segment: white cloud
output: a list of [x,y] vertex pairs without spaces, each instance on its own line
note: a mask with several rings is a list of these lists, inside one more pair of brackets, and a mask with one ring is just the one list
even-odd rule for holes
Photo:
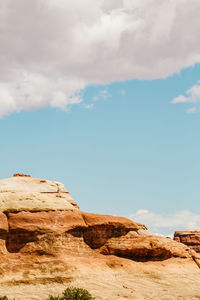
[[79,94],[79,90],[84,87],[83,82],[76,80],[78,79],[73,80],[72,78],[68,79],[64,78],[48,78],[38,74],[29,73],[24,75],[23,80],[10,83],[0,83],[0,117],[1,117],[14,111],[18,112],[22,110],[32,110],[40,108],[47,106],[61,108],[59,109],[67,110],[67,107],[70,105],[81,102],[81,98]]
[[195,114],[197,111],[197,107],[195,106],[192,107],[186,110],[186,113],[191,114]]
[[196,103],[200,102],[200,82],[199,80],[198,84],[194,85],[193,87],[186,91],[186,96],[182,95],[180,95],[172,100],[173,105],[174,104],[183,103]]
[[103,84],[115,81],[134,79],[145,79],[164,78],[183,68],[200,62],[200,41],[199,37],[200,27],[199,16],[200,0],[137,0],[133,1],[127,0],[36,0],[32,1],[22,0],[0,0],[0,63],[1,67],[0,78],[0,117],[15,111],[36,109],[42,107],[48,106],[66,109],[70,105],[81,101],[80,91],[90,84]]
[[160,214],[148,211],[149,210],[140,209],[142,210],[139,210],[135,213],[128,216],[131,219],[136,222],[142,223],[146,225],[151,233],[165,235],[172,235],[175,231],[182,230],[199,230],[200,228],[200,214],[196,214],[189,211],[188,210],[180,211],[176,213],[172,214]]

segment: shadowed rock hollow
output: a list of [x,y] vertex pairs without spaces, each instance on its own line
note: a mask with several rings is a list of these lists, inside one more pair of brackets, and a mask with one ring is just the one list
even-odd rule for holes
[[[78,206],[64,186],[60,183],[32,177],[17,173],[14,177],[8,179],[0,180],[0,260],[1,264],[0,271],[3,283],[15,282],[20,283],[35,283],[42,278],[48,283],[55,280],[68,278],[66,269],[71,277],[74,270],[81,270],[87,266],[87,275],[96,268],[105,269],[112,267],[117,268],[124,265],[131,266],[131,262],[160,262],[172,258],[177,258],[192,262],[192,258],[198,260],[197,254],[186,246],[171,239],[152,235],[148,231],[146,226],[132,221],[127,218],[81,212]],[[23,276],[27,271],[29,276]]]

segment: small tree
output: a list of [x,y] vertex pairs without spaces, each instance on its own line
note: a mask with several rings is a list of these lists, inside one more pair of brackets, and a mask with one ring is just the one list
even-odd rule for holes
[[67,287],[69,288],[65,289],[61,297],[57,297],[49,296],[49,300],[93,300],[96,298],[93,298],[91,294],[85,289],[73,287]]

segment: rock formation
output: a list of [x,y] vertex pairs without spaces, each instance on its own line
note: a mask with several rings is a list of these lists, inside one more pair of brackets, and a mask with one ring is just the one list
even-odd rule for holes
[[200,230],[194,230],[192,231],[176,231],[174,234],[174,240],[178,242],[180,242],[186,245],[197,252],[198,253],[200,253]]
[[145,226],[134,222],[128,219],[121,217],[85,213],[80,211],[77,205],[63,185],[59,183],[16,174],[14,177],[0,181],[0,223],[1,253],[21,253],[53,255],[75,252],[78,254],[82,253],[89,254],[96,252],[106,255],[114,255],[135,260],[147,260],[164,259],[175,256],[184,257],[189,257],[187,248],[169,239],[153,236],[149,234]]
[[[48,278],[48,282],[52,280],[59,280],[57,273],[61,274],[59,278],[66,278],[66,270],[76,270],[78,265],[79,273],[82,265],[94,265],[94,269],[97,265],[115,266],[123,265],[129,262],[127,266],[134,262],[146,262],[163,261],[172,258],[177,258],[191,261],[191,258],[198,260],[197,254],[186,246],[171,239],[152,235],[148,231],[145,225],[140,224],[123,217],[86,213],[81,211],[76,203],[62,184],[46,180],[35,178],[16,173],[14,177],[0,181],[0,266],[1,282],[9,283],[14,280],[19,283],[26,282],[31,280],[37,282],[38,278]],[[27,271],[29,275],[24,277]]]

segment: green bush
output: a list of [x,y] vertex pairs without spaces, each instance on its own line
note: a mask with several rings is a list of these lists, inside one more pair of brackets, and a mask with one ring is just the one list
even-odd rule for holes
[[0,300],[8,300],[7,296],[0,296]]
[[73,287],[68,287],[63,293],[61,297],[57,297],[49,296],[49,300],[93,300],[96,298],[93,298],[91,294],[85,289]]

